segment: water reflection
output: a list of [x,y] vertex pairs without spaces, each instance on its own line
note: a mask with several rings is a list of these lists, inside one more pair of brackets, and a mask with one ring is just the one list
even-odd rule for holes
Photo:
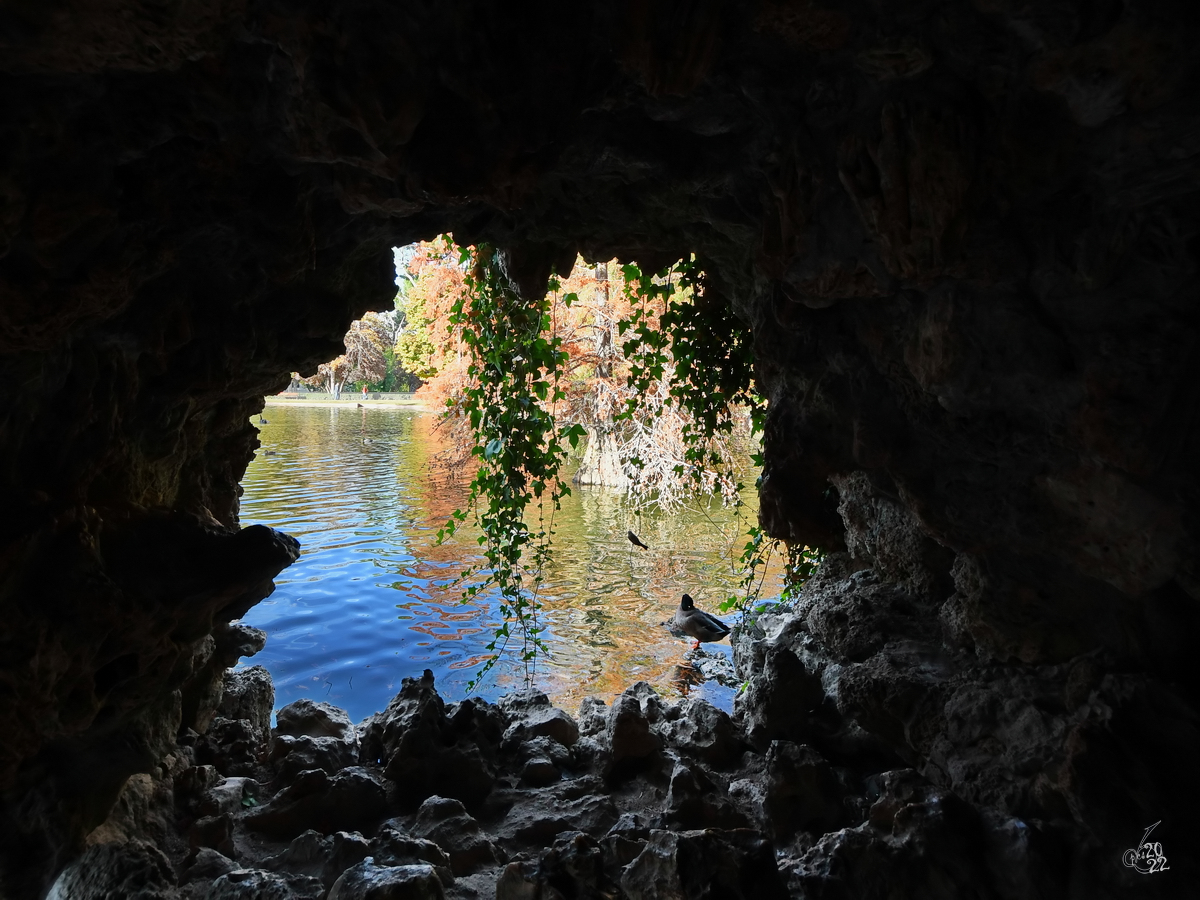
[[[453,580],[463,566],[480,562],[477,534],[467,527],[439,546],[435,533],[465,498],[465,486],[436,477],[430,465],[440,446],[434,415],[410,409],[305,408],[273,406],[261,428],[264,448],[243,478],[242,523],[265,523],[301,540],[302,558],[276,580],[277,592],[249,612],[244,621],[269,632],[267,648],[252,660],[273,672],[279,706],[305,696],[337,703],[358,719],[384,707],[404,678],[433,668],[443,697],[458,700],[485,657],[496,623],[495,598],[483,594],[465,605]],[[578,487],[557,512],[555,552],[543,588],[543,621],[552,656],[538,663],[536,684],[569,710],[590,694],[610,699],[635,681],[646,680],[667,696],[699,695],[729,709],[734,689],[714,682],[718,659],[730,673],[728,644],[708,644],[697,655],[664,627],[685,590],[709,609],[734,585],[733,560],[744,540],[732,512],[711,504],[667,517],[635,513],[618,493]],[[485,681],[478,693],[490,699],[522,683],[523,669],[507,659]],[[635,550],[624,534],[631,526],[651,549]],[[764,590],[778,592],[778,570],[771,569]]]

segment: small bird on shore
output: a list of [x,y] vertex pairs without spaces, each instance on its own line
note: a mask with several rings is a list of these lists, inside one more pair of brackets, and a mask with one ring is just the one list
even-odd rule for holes
[[730,628],[718,618],[695,607],[694,602],[690,595],[683,593],[680,605],[676,612],[672,621],[675,628],[694,639],[695,643],[692,649],[698,650],[701,642],[714,642],[720,640],[730,633]]
[[648,551],[650,548],[640,540],[638,536],[631,530],[627,530],[627,535],[628,539],[632,544],[633,546],[641,548]]
[[267,420],[262,416],[260,415],[258,420],[258,424],[269,424],[268,420]]
[[365,408],[362,403],[358,403],[357,405],[356,403],[357,408],[361,408],[359,409]]

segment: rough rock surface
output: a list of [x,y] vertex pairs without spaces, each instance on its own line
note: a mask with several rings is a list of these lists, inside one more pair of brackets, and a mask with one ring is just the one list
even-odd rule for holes
[[[801,897],[889,897],[882,876],[893,879],[909,896],[938,891],[941,883],[991,885],[997,896],[1121,896],[1127,892],[1169,898],[1191,874],[1193,864],[1181,858],[1179,874],[1154,880],[1123,865],[1124,854],[1142,833],[1122,822],[1170,823],[1174,840],[1190,840],[1197,832],[1188,796],[1170,789],[1200,744],[1200,718],[1176,686],[1141,673],[1105,671],[1111,662],[1087,653],[1058,665],[1001,664],[946,642],[937,623],[937,594],[907,593],[835,555],[806,586],[794,610],[767,616],[735,638],[735,660],[750,686],[736,701],[737,720],[765,754],[764,775],[731,785],[735,797],[746,799],[777,841],[787,842],[795,831],[823,835],[816,844],[798,840],[783,866]],[[798,707],[786,708],[776,699],[790,693],[811,698]]]
[[[1002,696],[1010,687],[966,654],[939,672],[949,684],[969,685],[976,702],[961,703],[949,687],[940,693],[957,722],[923,745],[912,727],[864,737],[871,721],[842,694],[852,668],[811,654],[804,607],[849,584],[824,573],[802,595],[800,609],[764,619],[765,634],[740,633],[736,651],[752,687],[789,669],[766,669],[761,661],[783,653],[804,656],[803,665],[821,668],[837,710],[816,729],[787,717],[779,725],[791,737],[773,739],[760,752],[745,737],[745,700],[733,718],[697,699],[668,705],[643,683],[627,689],[610,711],[636,708],[654,741],[635,765],[614,766],[610,731],[596,725],[559,764],[560,778],[549,785],[534,785],[522,776],[524,763],[547,739],[528,725],[551,720],[566,740],[588,730],[537,694],[467,706],[509,735],[490,755],[493,778],[490,790],[471,804],[434,794],[414,809],[386,760],[289,776],[283,760],[262,756],[252,778],[180,768],[174,775],[175,791],[157,795],[158,819],[176,824],[150,842],[139,834],[95,844],[63,873],[54,888],[56,900],[100,900],[118,890],[142,900],[198,900],[211,897],[281,900],[419,898],[523,900],[562,897],[620,900],[775,898],[882,900],[916,896],[986,898],[1180,896],[1178,876],[1151,881],[1125,868],[1103,832],[1121,817],[1145,815],[1146,778],[1163,777],[1142,768],[1115,777],[1119,754],[1095,729],[1070,744],[1076,757],[1064,759],[1045,705],[1024,704],[1013,725],[984,695]],[[411,718],[414,697],[424,711],[422,722],[450,730],[461,704],[443,705],[434,688],[406,678],[396,704],[358,725],[357,733],[386,733]],[[1093,689],[1086,712],[1060,709],[1063,720],[1085,721],[1107,704],[1148,699],[1104,684]],[[1190,800],[1185,794],[1163,811],[1174,847]],[[347,802],[332,787],[344,779],[372,786],[377,793]],[[1060,670],[1042,672],[1042,690],[1070,685],[1073,675]],[[342,712],[323,705],[321,720],[342,722]],[[1047,720],[1040,729],[1027,721],[1038,710]],[[1189,862],[1180,852],[1177,869],[1187,877]],[[913,758],[915,767],[892,764],[899,755]],[[471,756],[458,756],[465,772],[472,772]],[[490,740],[480,731],[458,743]],[[341,816],[360,814],[352,831]],[[976,735],[981,729],[995,737],[983,745]],[[711,753],[727,741],[737,752]],[[891,745],[891,758],[872,742]]]
[[[63,870],[49,896],[49,900],[71,900],[75,898],[123,897],[132,900],[176,900],[175,879],[169,859],[157,848],[139,841],[93,845]],[[224,873],[213,869],[214,875],[218,876]]]
[[[263,597],[297,547],[266,528],[237,529],[238,481],[258,443],[248,416],[295,371],[335,356],[350,319],[392,297],[391,246],[451,229],[460,241],[492,240],[506,250],[513,279],[529,293],[574,256],[635,258],[651,269],[693,251],[709,275],[704,302],[729,305],[752,337],[757,383],[770,400],[760,514],[770,534],[854,554],[880,581],[830,592],[789,631],[824,693],[766,648],[757,693],[784,718],[745,710],[750,746],[786,739],[835,760],[934,772],[982,798],[1027,793],[1026,739],[1060,760],[1027,789],[1040,808],[1078,823],[1063,853],[1104,855],[1169,812],[1194,751],[1198,683],[1191,642],[1200,624],[1200,361],[1197,313],[1199,7],[1185,0],[960,0],[891,4],[839,0],[480,4],[364,0],[330,9],[286,0],[214,4],[75,1],[9,4],[0,15],[0,425],[0,734],[0,890],[37,898],[108,815],[131,774],[153,775],[182,726],[226,776],[261,766],[252,720],[218,716],[222,627]],[[370,739],[400,773],[435,781],[403,802],[454,794],[427,751],[440,746],[464,773],[463,803],[483,803],[498,778],[487,710],[465,708],[452,726]],[[622,702],[603,775],[617,780],[662,762],[639,699]],[[530,783],[549,782],[558,762],[545,746],[526,760]],[[605,751],[607,736],[585,722],[576,755]],[[803,707],[793,710],[776,676],[796,684]],[[842,843],[881,860],[882,844]],[[1186,816],[1173,834],[1194,846]]]
[[[286,756],[258,753],[252,776],[224,775],[212,766],[181,767],[174,774],[175,791],[159,795],[160,818],[176,823],[152,845],[134,836],[92,849],[57,882],[65,900],[99,900],[114,883],[131,883],[148,898],[228,897],[309,898],[449,898],[555,896],[650,898],[670,889],[680,895],[719,898],[787,895],[767,824],[727,788],[768,764],[746,748],[730,716],[700,700],[668,706],[645,684],[637,684],[620,697],[608,719],[621,721],[620,709],[636,709],[645,728],[640,745],[653,748],[633,765],[615,767],[608,729],[598,730],[587,752],[573,752],[581,742],[579,723],[538,693],[510,697],[498,706],[478,701],[445,705],[433,687],[406,678],[393,704],[345,734],[345,713],[325,704],[294,704],[279,712],[273,741],[295,740],[297,730],[362,740],[363,747],[386,746],[388,736],[426,729],[433,735],[453,735],[459,753],[437,770],[450,774],[454,764],[469,778],[479,757],[490,759],[490,788],[469,802],[431,794],[415,808],[404,784],[409,768],[398,769],[387,753],[361,765],[352,758],[330,773],[320,768],[292,774]],[[554,754],[559,777],[549,784],[532,784],[524,775],[529,759]],[[425,756],[444,756],[442,744],[423,741],[407,757],[410,767]],[[790,797],[792,770],[777,775],[774,786]],[[90,880],[79,882],[82,864],[92,865]],[[738,752],[712,752],[727,742]]]
[[84,837],[104,822],[128,779],[136,773],[152,774],[173,751],[180,727],[206,727],[200,704],[190,707],[199,719],[184,721],[184,697],[219,698],[224,666],[214,669],[208,663],[219,653],[212,629],[273,591],[272,577],[298,556],[297,541],[259,525],[233,533],[181,513],[130,508],[117,512],[81,508],[39,521],[37,536],[27,536],[18,554],[5,557],[6,596],[21,596],[7,622],[3,646],[7,689],[0,707],[5,736],[0,755],[0,871],[14,896],[43,894],[59,869],[83,848]]
[[329,894],[329,900],[444,900],[445,894],[442,885],[432,867],[427,865],[378,866],[369,859],[344,872],[334,885]]

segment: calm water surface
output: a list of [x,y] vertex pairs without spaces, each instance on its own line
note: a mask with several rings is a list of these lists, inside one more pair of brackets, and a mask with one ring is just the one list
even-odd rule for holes
[[[463,487],[438,476],[430,465],[441,446],[435,414],[412,409],[270,406],[264,411],[260,451],[243,478],[242,524],[262,523],[291,534],[301,542],[301,559],[276,579],[276,591],[241,620],[269,633],[266,649],[245,664],[264,664],[275,680],[277,708],[305,696],[344,707],[356,721],[382,709],[400,688],[401,679],[431,667],[443,698],[460,700],[485,658],[497,621],[494,595],[463,603],[454,579],[464,566],[479,562],[478,532],[465,527],[440,546],[435,534],[466,496]],[[554,557],[544,589],[544,621],[551,657],[538,661],[533,681],[558,704],[573,711],[590,694],[610,700],[635,681],[646,680],[668,698],[691,693],[730,710],[734,691],[728,642],[705,645],[698,655],[664,627],[685,591],[711,612],[736,582],[731,561],[741,549],[745,523],[718,504],[698,504],[670,516],[636,513],[617,491],[576,486],[557,515]],[[498,664],[475,691],[490,700],[523,684],[524,669],[514,657]],[[778,595],[780,574],[773,566],[764,585],[764,596]],[[730,669],[725,685],[702,677],[700,670]],[[632,527],[652,550],[634,550],[624,535]]]

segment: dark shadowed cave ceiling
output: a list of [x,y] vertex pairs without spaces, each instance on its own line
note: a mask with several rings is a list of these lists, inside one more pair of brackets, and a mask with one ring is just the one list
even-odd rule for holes
[[[295,549],[276,536],[227,531],[237,523],[237,483],[257,442],[247,417],[295,371],[335,355],[349,320],[392,299],[391,247],[451,230],[461,243],[490,240],[508,251],[515,280],[531,292],[575,253],[659,265],[695,252],[709,274],[708,297],[728,303],[753,331],[758,381],[770,403],[762,509],[772,535],[856,553],[889,579],[940,594],[947,641],[1001,663],[1054,664],[1088,653],[1180,686],[1194,713],[1196,681],[1188,647],[1199,621],[1200,375],[1197,192],[1200,188],[1200,6],[1186,0],[1025,0],[509,3],[68,0],[0,5],[0,507],[0,599],[7,613],[0,643],[0,774],[9,804],[32,803],[21,783],[61,780],[57,761],[137,731],[140,751],[110,750],[114,785],[157,746],[149,734],[161,693],[190,672],[190,642],[258,599]],[[36,844],[66,841],[94,812],[73,809]]]

